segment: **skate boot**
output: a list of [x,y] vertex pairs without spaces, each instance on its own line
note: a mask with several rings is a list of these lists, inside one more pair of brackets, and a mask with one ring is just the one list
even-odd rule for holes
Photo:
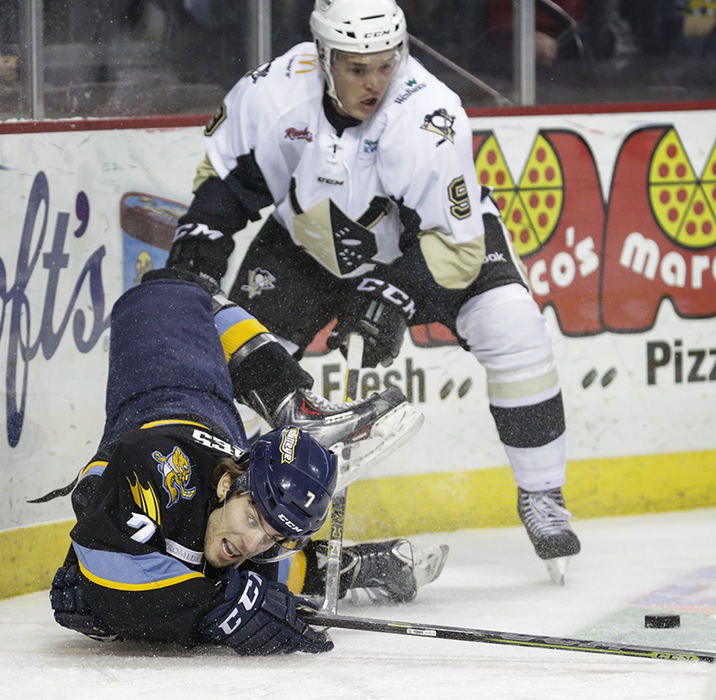
[[542,491],[530,492],[518,487],[518,513],[538,556],[545,561],[551,578],[556,584],[563,585],[568,558],[579,553],[581,547],[579,539],[570,526],[569,519],[572,515],[566,508],[562,491],[559,487]]
[[[447,544],[423,548],[414,547],[406,538],[355,545],[344,548],[342,552],[339,594],[342,599],[349,590],[364,589],[371,601],[378,603],[399,603],[410,602],[416,597],[418,588],[433,581],[440,575],[449,551]],[[327,543],[317,541],[315,551],[317,568],[321,575],[320,580],[311,587],[311,591],[304,589],[304,593],[322,595],[324,591]]]
[[309,432],[319,443],[335,452],[339,460],[337,492],[359,477],[364,467],[395,450],[418,430],[423,420],[422,413],[410,405],[398,389],[390,388],[380,393],[375,393],[365,399],[335,404],[307,389],[300,389],[287,396],[274,413],[271,421],[274,426],[293,425]]

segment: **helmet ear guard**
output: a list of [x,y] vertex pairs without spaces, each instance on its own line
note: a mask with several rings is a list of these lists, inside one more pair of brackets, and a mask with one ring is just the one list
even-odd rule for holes
[[333,453],[323,447],[306,432],[296,427],[284,427],[261,436],[253,444],[250,451],[248,470],[233,481],[227,495],[249,491],[257,509],[267,524],[285,540],[259,556],[261,561],[271,561],[288,556],[304,546],[320,528],[326,520],[337,477],[337,458]]
[[334,81],[331,71],[334,52],[366,54],[387,51],[394,49],[399,52],[396,74],[407,59],[408,49],[407,27],[403,12],[394,0],[316,0],[310,19],[310,27],[318,52],[319,61],[326,77],[328,95],[340,106],[340,101],[336,94]]

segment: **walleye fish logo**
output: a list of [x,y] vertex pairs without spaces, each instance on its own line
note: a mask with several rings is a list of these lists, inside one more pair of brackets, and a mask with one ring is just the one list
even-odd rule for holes
[[157,468],[163,477],[162,485],[169,497],[168,508],[177,503],[180,499],[191,500],[196,492],[196,487],[187,488],[192,472],[189,460],[179,447],[175,446],[172,452],[168,455],[163,455],[157,450],[151,455],[157,463]]

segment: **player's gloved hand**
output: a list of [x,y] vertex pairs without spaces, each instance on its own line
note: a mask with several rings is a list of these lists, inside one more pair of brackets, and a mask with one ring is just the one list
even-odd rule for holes
[[211,228],[205,224],[195,223],[187,223],[177,226],[166,266],[182,268],[198,274],[203,273],[218,281],[222,278],[226,271],[228,259],[234,248],[234,242],[231,236],[224,235],[221,231]]
[[200,626],[202,635],[232,647],[239,655],[254,656],[290,653],[296,651],[319,653],[332,650],[334,645],[326,633],[314,629],[305,623],[298,614],[302,607],[313,609],[311,604],[289,592],[285,585],[267,581],[256,572],[231,569],[227,572],[224,602],[206,615]]
[[50,591],[50,599],[55,619],[60,625],[82,633],[97,641],[113,641],[119,637],[111,631],[108,626],[91,612],[84,598],[78,564],[73,565],[60,567],[55,574]]
[[352,333],[356,332],[363,336],[365,340],[362,366],[367,367],[376,367],[378,363],[388,366],[398,355],[402,344],[407,322],[415,314],[415,304],[412,298],[397,286],[380,278],[369,275],[361,279],[356,288],[356,292],[345,311],[339,314],[337,322],[325,343],[330,350],[340,347],[342,353],[346,356],[346,339]]

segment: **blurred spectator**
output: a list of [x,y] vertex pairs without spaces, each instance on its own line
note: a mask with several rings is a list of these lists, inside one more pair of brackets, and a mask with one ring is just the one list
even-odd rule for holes
[[637,48],[641,53],[650,54],[666,54],[672,50],[682,35],[684,20],[684,13],[690,6],[689,0],[620,0],[619,9],[622,17],[626,20]]
[[0,54],[0,85],[5,84],[11,84],[17,82],[18,74],[18,57],[13,55],[4,55]]
[[[247,10],[246,4],[232,0],[143,0],[156,3],[161,9],[166,18],[167,25],[165,41],[182,78],[188,81],[207,81],[216,82],[228,89],[246,72],[256,67],[252,63],[255,59],[251,51],[251,45],[256,39],[255,31],[249,20],[251,15]],[[295,43],[311,39],[305,29],[303,19],[309,14],[314,0],[272,0],[268,6],[271,12],[271,52],[285,50]]]
[[271,51],[271,56],[278,55],[287,50],[292,46],[302,41],[312,41],[311,36],[306,26],[305,18],[309,16],[314,4],[314,0],[272,0],[272,33],[273,45]]
[[[604,59],[614,55],[616,37],[614,28],[617,12],[617,0],[536,0],[536,23],[535,44],[537,65],[550,66],[560,60],[590,57]],[[512,46],[512,0],[489,0],[488,22],[495,42],[504,47]]]
[[[404,12],[411,34],[461,67],[477,74],[485,67],[481,55],[481,46],[485,42],[488,31],[487,16],[487,0],[397,0]],[[455,74],[446,70],[444,65],[437,61],[413,44],[409,50],[432,72],[438,75],[459,93],[465,86],[454,83]]]
[[3,0],[0,16],[0,85],[16,83],[18,76],[19,50],[19,11],[18,0]]

